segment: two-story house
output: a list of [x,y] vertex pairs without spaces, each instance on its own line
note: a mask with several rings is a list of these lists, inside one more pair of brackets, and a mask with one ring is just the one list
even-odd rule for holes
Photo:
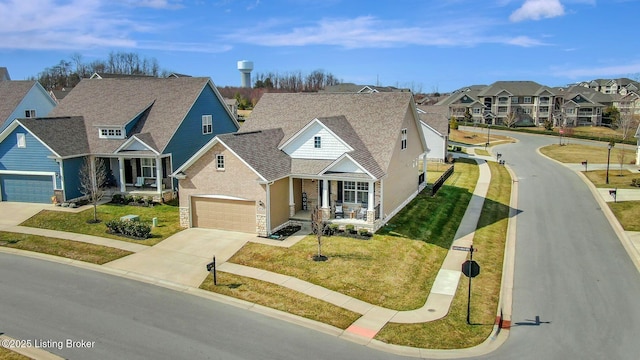
[[266,236],[295,221],[309,221],[311,211],[317,207],[325,220],[346,223],[375,231],[393,216],[425,187],[427,149],[412,94],[408,92],[382,92],[378,93],[265,93],[243,126],[241,132],[217,136],[174,172],[179,181],[181,222],[183,226],[214,228],[247,232]]
[[158,79],[129,77],[84,79],[60,101],[59,105],[46,117],[21,117],[12,121],[0,134],[0,193],[2,201],[51,202],[54,195],[59,203],[80,197],[78,172],[87,155],[104,160],[109,173],[109,182],[113,191],[154,197],[158,200],[174,197],[178,183],[168,176],[216,135],[238,131],[239,125],[210,79],[194,77]]

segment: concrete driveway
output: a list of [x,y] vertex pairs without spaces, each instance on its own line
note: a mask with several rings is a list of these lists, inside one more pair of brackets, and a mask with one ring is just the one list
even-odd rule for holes
[[226,261],[246,243],[252,239],[256,238],[255,234],[209,229],[189,228],[170,237],[158,244],[147,249],[103,265],[109,267],[189,286],[198,287],[207,276],[206,264],[212,261],[212,257],[216,256],[216,263],[220,264]]
[[6,202],[2,201],[0,204],[0,231],[9,227],[16,226],[33,216],[44,209],[54,210],[56,208],[50,204],[24,203],[16,202]]

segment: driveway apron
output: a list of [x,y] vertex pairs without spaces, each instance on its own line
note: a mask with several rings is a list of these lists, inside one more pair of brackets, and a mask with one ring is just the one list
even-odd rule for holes
[[215,255],[217,265],[225,262],[247,242],[257,236],[253,234],[209,229],[189,228],[170,237],[158,244],[147,249],[103,265],[109,267],[192,287],[198,287],[207,276],[206,266]]

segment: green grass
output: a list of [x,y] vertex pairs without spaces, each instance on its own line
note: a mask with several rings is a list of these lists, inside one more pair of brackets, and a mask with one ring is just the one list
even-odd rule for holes
[[101,265],[114,260],[131,254],[131,252],[104,246],[74,241],[27,234],[5,232],[0,232],[0,246],[42,253],[58,256],[62,257]]
[[622,226],[625,231],[635,231],[640,232],[640,201],[624,201],[626,202],[608,203],[610,208]]
[[339,328],[345,329],[361,316],[358,314],[309,296],[303,295],[293,290],[277,285],[266,282],[223,272],[217,272],[217,285],[214,285],[212,276],[210,274],[199,288],[206,290],[233,297],[272,308],[331,325]]
[[[157,205],[153,207],[144,207],[110,204],[98,205],[98,217],[102,222],[95,224],[90,222],[93,218],[93,208],[77,213],[49,210],[43,210],[20,225],[25,226],[78,233],[103,237],[149,245],[153,245],[182,230],[179,224],[179,214],[177,206]],[[134,240],[112,234],[106,232],[105,222],[129,214],[140,215],[140,221],[151,224],[153,218],[157,216],[159,226],[152,228],[151,238],[144,240]]]
[[478,251],[474,255],[474,259],[481,265],[481,274],[473,280],[472,293],[471,326],[466,323],[468,280],[464,276],[459,285],[449,313],[445,318],[432,322],[416,324],[401,324],[389,323],[378,334],[376,339],[389,343],[425,348],[451,349],[471,347],[484,341],[491,333],[495,319],[501,284],[502,264],[508,221],[511,183],[511,179],[505,168],[494,163],[490,163],[492,179],[473,242]]
[[290,248],[281,248],[252,243],[246,245],[230,259],[231,262],[263,269],[295,277],[373,304],[393,309],[406,310],[418,308],[422,306],[455,234],[477,181],[478,172],[476,164],[463,161],[456,163],[454,173],[434,199],[422,193],[391,220],[391,226],[366,240],[338,236],[324,237],[322,253],[330,258],[327,262],[315,262],[310,258],[318,252],[315,237],[309,236]]
[[0,360],[29,360],[30,358],[17,353],[5,348],[1,347],[0,348]]
[[487,150],[481,149],[476,149],[474,150],[477,155],[486,156],[490,156],[490,154]]
[[[540,149],[541,153],[547,156],[563,163],[581,163],[586,160],[589,164],[607,164],[608,151],[607,147],[603,147],[574,144],[570,144],[561,146],[558,144],[552,144],[544,147]],[[613,169],[617,163],[619,167],[621,153],[622,154],[624,150],[625,159],[622,163],[626,164],[635,159],[635,152],[628,146],[624,146],[617,144],[611,151],[609,162]]]
[[582,172],[597,188],[611,188],[634,189],[638,189],[640,192],[640,188],[631,185],[633,179],[638,179],[640,182],[640,173],[633,173],[626,169],[620,170],[618,166],[612,166],[609,171],[609,184],[606,183],[606,170],[590,170],[586,172]]

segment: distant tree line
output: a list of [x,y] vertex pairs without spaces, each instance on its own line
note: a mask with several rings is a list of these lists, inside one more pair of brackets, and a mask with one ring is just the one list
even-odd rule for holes
[[258,73],[255,78],[254,88],[262,88],[272,90],[277,90],[285,92],[316,92],[328,86],[336,85],[342,82],[330,73],[326,73],[322,70],[315,70],[304,76],[301,71],[288,73],[277,73],[272,72],[264,73]]
[[48,90],[59,90],[63,88],[72,88],[83,78],[88,78],[94,73],[104,73],[151,76],[156,77],[169,75],[167,70],[161,70],[156,59],[141,57],[136,53],[126,52],[111,52],[105,60],[96,60],[88,63],[84,62],[81,55],[77,53],[71,56],[70,60],[62,60],[57,64],[47,68],[31,79],[39,81],[42,86]]

